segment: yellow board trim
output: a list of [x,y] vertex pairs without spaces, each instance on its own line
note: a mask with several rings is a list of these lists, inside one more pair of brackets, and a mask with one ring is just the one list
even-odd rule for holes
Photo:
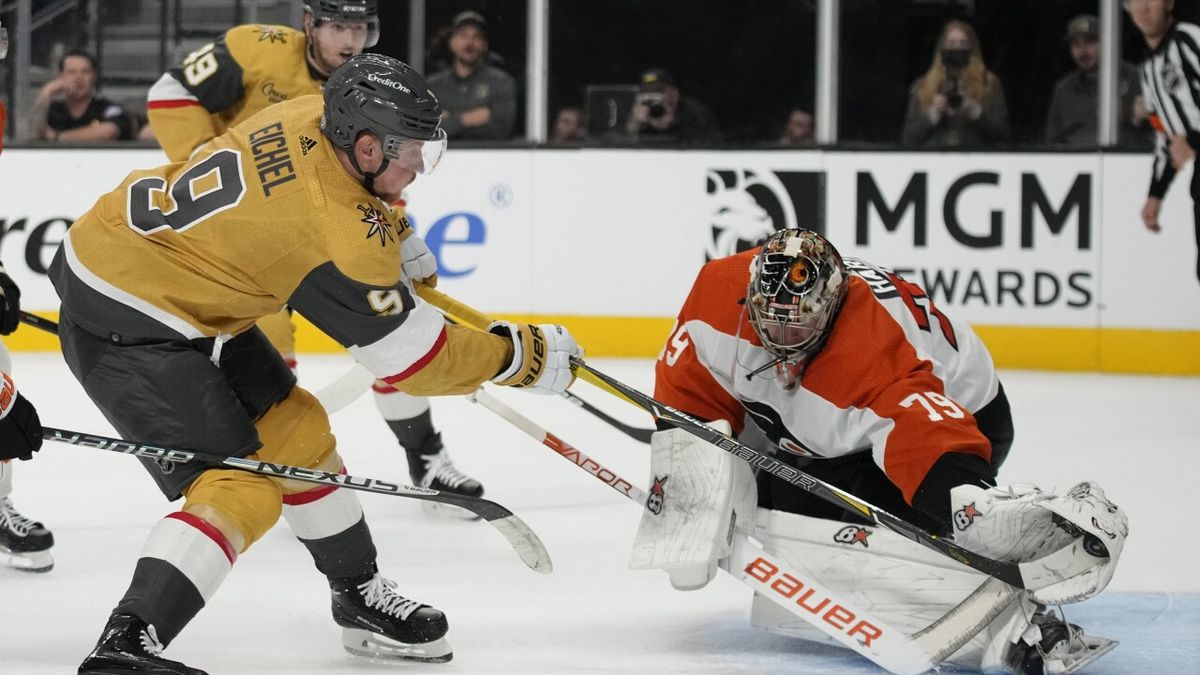
[[[1109,328],[1074,328],[977,325],[973,327],[988,347],[998,367],[1007,368],[1200,376],[1200,331]],[[513,321],[539,323],[560,323],[568,326],[589,355],[600,357],[654,358],[658,355],[674,323],[672,318],[554,315],[522,315],[506,314],[496,318]],[[23,324],[17,332],[2,339],[11,351],[58,351],[56,336]],[[336,353],[344,350],[304,319],[295,317],[297,350],[301,353]],[[57,313],[37,312],[41,316],[57,320]]]

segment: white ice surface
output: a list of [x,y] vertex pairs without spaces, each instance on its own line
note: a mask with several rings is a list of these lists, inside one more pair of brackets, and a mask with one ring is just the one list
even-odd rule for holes
[[[399,581],[399,591],[442,608],[450,619],[454,661],[440,666],[375,664],[345,655],[329,613],[327,586],[283,523],[241,558],[221,590],[166,653],[215,674],[404,672],[475,673],[644,672],[723,673],[877,672],[870,664],[847,652],[762,633],[748,624],[749,590],[723,574],[699,593],[673,592],[662,573],[626,570],[628,547],[639,516],[638,508],[485,410],[460,398],[435,401],[434,416],[460,468],[485,482],[488,497],[509,507],[537,531],[554,557],[555,572],[547,577],[526,570],[498,533],[484,523],[427,518],[411,500],[363,494],[383,573]],[[1002,376],[1014,409],[1018,438],[1000,479],[1038,482],[1047,488],[1091,478],[1130,514],[1131,535],[1109,593],[1069,609],[1069,620],[1124,643],[1088,673],[1195,672],[1200,658],[1200,538],[1194,536],[1200,450],[1193,423],[1200,414],[1200,379],[1005,372]],[[23,512],[50,525],[56,537],[56,569],[41,576],[0,569],[0,673],[18,675],[74,673],[127,585],[144,537],[157,519],[172,511],[136,460],[97,450],[48,444],[34,461],[17,465],[14,501]],[[648,450],[563,400],[513,392],[497,394],[553,432],[638,482],[645,482]],[[44,424],[81,431],[112,433],[57,355],[15,354],[17,383],[38,406]],[[406,463],[367,395],[332,419],[351,474],[389,479],[407,479]],[[301,381],[314,390],[344,372],[351,362],[344,356],[302,357]],[[650,361],[597,360],[593,365],[635,387],[651,389]],[[631,423],[650,425],[645,416],[583,383],[575,392]]]

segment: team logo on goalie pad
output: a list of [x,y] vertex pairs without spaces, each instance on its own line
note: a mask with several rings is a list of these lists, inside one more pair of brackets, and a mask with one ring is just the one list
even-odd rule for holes
[[974,502],[966,505],[962,508],[954,512],[953,517],[955,528],[960,531],[964,530],[973,524],[976,518],[984,515],[976,509]]
[[870,548],[867,539],[873,533],[866,528],[852,525],[844,527],[837,532],[833,537],[836,542],[851,545],[861,543],[864,548]]
[[668,479],[668,476],[655,477],[647,499],[646,508],[652,513],[656,515],[660,515],[663,508],[665,497],[664,487],[665,483]]

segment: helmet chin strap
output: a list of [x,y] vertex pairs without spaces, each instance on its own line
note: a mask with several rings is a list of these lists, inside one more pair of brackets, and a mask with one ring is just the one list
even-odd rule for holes
[[383,155],[383,159],[379,168],[373,172],[367,172],[360,167],[357,161],[353,147],[351,147],[348,158],[354,169],[362,175],[361,183],[366,190],[371,194],[377,197],[382,197],[373,190],[374,179],[387,170],[390,162],[386,155]]

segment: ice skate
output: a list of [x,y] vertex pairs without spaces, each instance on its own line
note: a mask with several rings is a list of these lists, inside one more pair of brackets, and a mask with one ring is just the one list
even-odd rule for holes
[[332,612],[335,620],[343,629],[342,642],[345,650],[354,655],[372,658],[440,663],[450,661],[452,657],[451,647],[444,637],[449,628],[445,615],[437,609],[403,597],[394,591],[396,583],[375,573],[351,579],[329,581],[332,592]]
[[184,664],[160,657],[165,646],[158,640],[155,628],[135,616],[126,614],[115,614],[110,618],[96,647],[78,668],[79,675],[125,674],[172,675],[208,675],[205,671],[189,667]]
[[1033,634],[1029,641],[1037,640],[1032,646],[1024,640],[1013,647],[1015,672],[1024,675],[1063,675],[1077,672],[1118,646],[1116,640],[1086,635],[1079,626],[1067,623],[1051,612],[1043,611],[1035,616],[1030,630]]
[[[421,487],[478,498],[484,494],[484,489],[479,481],[459,471],[451,459],[442,442],[440,432],[429,435],[420,448],[416,450],[406,450],[411,477],[414,485]],[[480,517],[456,506],[422,501],[422,507],[427,513],[441,515],[451,515],[473,520]]]
[[9,497],[0,498],[0,564],[22,571],[41,573],[51,571],[54,563],[50,550],[54,543],[52,534],[42,523],[34,521],[18,512]]

